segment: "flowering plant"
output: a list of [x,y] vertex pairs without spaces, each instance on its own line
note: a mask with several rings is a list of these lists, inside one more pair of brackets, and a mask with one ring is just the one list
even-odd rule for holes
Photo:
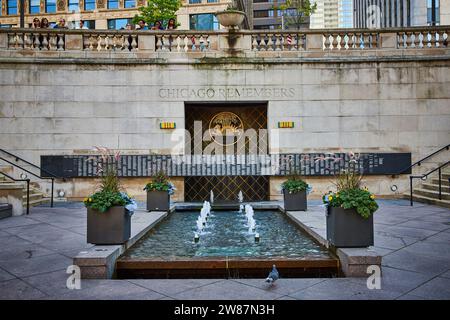
[[286,191],[291,194],[293,193],[297,193],[301,191],[305,191],[306,189],[307,194],[311,192],[312,188],[310,185],[300,178],[296,176],[293,176],[289,178],[289,179],[282,183],[281,187],[283,193],[286,189]]
[[174,194],[174,192],[176,189],[173,183],[169,182],[168,178],[164,172],[160,171],[154,176],[152,178],[151,182],[147,183],[147,184],[144,188],[144,190],[148,192],[153,191],[167,191],[170,195]]
[[100,178],[100,183],[99,188],[100,190],[89,196],[84,199],[85,206],[102,212],[105,212],[113,206],[124,206],[130,213],[137,209],[136,201],[123,191],[122,190],[117,172],[118,164],[120,160],[120,153],[116,152],[104,147],[94,147],[94,151],[101,153],[99,157],[91,157],[87,160],[94,160],[97,170],[97,174]]
[[375,195],[369,192],[368,187],[361,188],[360,185],[362,177],[357,172],[349,170],[344,170],[339,175],[335,184],[337,188],[337,192],[330,191],[324,195],[322,199],[324,204],[329,207],[341,207],[345,209],[350,209],[354,208],[363,218],[368,218],[378,209],[378,205],[375,200]]
[[101,212],[106,212],[110,208],[114,206],[125,206],[125,209],[130,212],[134,212],[137,208],[137,202],[133,199],[127,194],[123,192],[112,192],[108,190],[104,190],[97,192],[84,199],[85,206],[97,210]]

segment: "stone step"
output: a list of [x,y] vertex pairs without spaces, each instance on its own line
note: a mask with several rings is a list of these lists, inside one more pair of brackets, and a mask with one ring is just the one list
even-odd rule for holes
[[[428,197],[415,194],[413,194],[413,200],[419,202],[435,205],[443,207],[450,208],[450,200],[440,200],[433,198]],[[404,194],[404,198],[409,200],[410,198],[409,194]]]
[[[32,207],[40,205],[45,203],[50,202],[50,198],[41,198],[39,199],[31,201],[30,199],[30,207]],[[26,206],[26,201],[22,204],[25,206]]]
[[[438,199],[439,193],[438,191],[421,188],[416,188],[413,190],[413,194],[416,195],[426,196],[426,197]],[[442,199],[446,200],[450,200],[450,193],[448,192],[442,192],[441,195]],[[445,189],[448,191],[448,190],[446,187]]]
[[[438,183],[434,184],[435,183],[422,183],[421,186],[424,189],[437,191],[439,190],[439,186]],[[442,191],[449,192],[450,192],[450,186],[447,184],[449,183],[442,183],[441,188],[442,186]]]
[[5,189],[10,188],[23,187],[23,184],[19,183],[20,182],[16,182],[12,181],[14,182],[4,182],[0,183],[0,189],[4,188]]
[[[449,180],[447,179],[442,179],[441,177],[441,181],[442,185],[447,185],[448,187],[449,183]],[[432,180],[431,178],[431,183],[433,184],[437,184],[439,183],[439,179],[435,178],[433,178]],[[424,180],[427,181],[429,180]]]
[[[30,202],[31,200],[35,200],[39,199],[44,198],[44,194],[40,193],[31,193],[30,191]],[[23,196],[23,201],[26,201],[26,191]]]

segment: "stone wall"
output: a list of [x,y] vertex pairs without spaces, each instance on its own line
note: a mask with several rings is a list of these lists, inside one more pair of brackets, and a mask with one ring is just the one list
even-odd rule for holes
[[[184,102],[268,101],[268,129],[277,131],[279,145],[272,141],[271,152],[294,153],[351,151],[358,152],[411,152],[413,162],[450,142],[450,60],[446,59],[395,59],[391,61],[348,59],[338,62],[308,61],[294,60],[265,63],[263,59],[259,63],[241,58],[228,61],[224,58],[184,60],[166,58],[164,62],[132,64],[95,63],[95,59],[86,58],[85,63],[55,63],[42,61],[33,64],[10,60],[0,62],[0,146],[36,163],[40,163],[40,155],[85,154],[94,146],[106,146],[130,154],[158,154],[183,153],[183,141],[173,141],[173,130],[161,130],[159,124],[164,121],[175,121],[177,129],[184,129]],[[390,177],[368,177],[368,184],[379,196],[392,196]],[[83,179],[81,184],[66,182],[67,196],[80,198],[92,191],[93,183]],[[329,178],[314,178],[314,198],[330,187]],[[280,178],[272,178],[271,198],[278,198]],[[295,121],[295,127],[290,129],[277,129],[278,121]],[[400,193],[407,189],[407,176],[395,180]],[[139,194],[140,182],[144,185],[145,179],[125,182]],[[424,170],[443,160],[439,156],[417,170]],[[176,198],[182,200],[182,178],[176,180],[179,190]]]

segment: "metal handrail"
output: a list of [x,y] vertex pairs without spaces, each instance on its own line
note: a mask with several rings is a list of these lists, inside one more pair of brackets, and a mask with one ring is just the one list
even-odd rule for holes
[[26,215],[29,215],[30,201],[30,179],[17,179],[12,177],[5,173],[1,171],[0,170],[0,174],[1,174],[10,179],[14,181],[19,181],[26,182],[27,184],[27,200]]
[[54,182],[55,178],[53,177],[42,177],[26,169],[21,166],[6,159],[2,157],[0,157],[0,160],[2,160],[34,176],[40,179],[45,180],[51,180],[51,207],[53,207],[54,201]]
[[[416,179],[425,179],[431,174],[437,171],[438,171],[438,182],[439,196],[439,200],[442,200],[442,183],[441,179],[442,173],[442,168],[450,164],[450,160],[449,160],[438,167],[424,174],[420,175],[412,175],[408,178],[410,178],[410,205],[413,206],[413,180]],[[450,188],[450,177],[449,179],[449,190]]]
[[38,169],[47,174],[54,177],[55,178],[61,178],[56,175],[42,168],[37,165],[30,162],[18,156],[7,151],[3,149],[0,149],[0,152],[2,152],[16,159],[16,161],[20,161],[19,160]]
[[445,149],[448,150],[450,149],[450,144],[449,144],[445,146],[436,151],[417,161],[408,167],[391,176],[394,178],[399,175],[402,174],[416,166],[420,166],[423,161],[428,160],[428,159],[441,152]]

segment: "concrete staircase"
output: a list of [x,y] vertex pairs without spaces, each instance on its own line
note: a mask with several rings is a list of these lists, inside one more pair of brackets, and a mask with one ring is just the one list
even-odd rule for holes
[[[440,201],[439,198],[439,181],[437,172],[430,177],[426,180],[421,182],[420,184],[413,187],[413,200],[416,201],[445,207],[450,208],[450,185],[449,187],[450,169],[444,169],[441,176],[442,196]],[[405,198],[410,199],[409,191],[404,194]]]
[[[39,205],[50,201],[50,198],[44,193],[32,182],[30,184],[30,207],[37,206]],[[12,181],[4,176],[0,174],[0,185],[4,184],[21,186],[23,189],[23,206],[26,207],[27,198],[26,193],[26,183],[24,182],[20,182]]]

